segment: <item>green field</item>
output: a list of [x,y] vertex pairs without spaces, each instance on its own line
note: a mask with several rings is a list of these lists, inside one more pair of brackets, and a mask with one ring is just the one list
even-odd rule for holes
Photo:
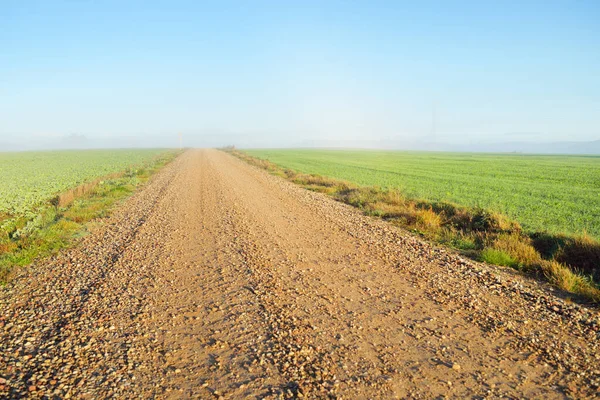
[[152,150],[108,150],[62,151],[28,152],[0,153],[0,214],[8,214],[14,216],[20,216],[31,212],[37,207],[56,195],[95,178],[122,171],[133,166],[139,166],[151,160],[165,150],[150,149]]
[[107,150],[0,153],[0,284],[7,281],[12,270],[17,267],[31,264],[35,259],[53,254],[76,243],[77,238],[85,235],[89,222],[108,216],[115,205],[130,195],[156,171],[175,157],[178,151],[155,150]]
[[442,153],[433,152],[310,150],[246,150],[248,154],[296,171],[341,179],[360,185],[399,189],[408,197],[433,201],[447,201],[466,206],[479,207],[504,214],[518,221],[528,231],[546,231],[553,233],[581,234],[585,232],[596,238],[600,238],[600,156],[562,156],[499,154]]

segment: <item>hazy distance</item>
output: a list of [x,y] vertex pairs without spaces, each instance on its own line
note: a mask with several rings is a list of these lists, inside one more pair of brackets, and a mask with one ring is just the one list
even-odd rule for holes
[[600,153],[600,23],[600,3],[593,1],[574,2],[384,1],[355,2],[337,1],[278,2],[274,1],[154,1],[52,2],[11,0],[2,2],[0,46],[0,151],[67,148],[178,147],[181,132],[184,147],[214,147],[232,144],[242,147],[345,147],[434,150],[569,153]]

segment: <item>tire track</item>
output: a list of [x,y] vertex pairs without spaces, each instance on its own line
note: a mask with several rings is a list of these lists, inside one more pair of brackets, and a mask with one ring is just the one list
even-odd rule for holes
[[544,286],[500,268],[470,262],[324,196],[301,189],[215,150],[188,151],[158,174],[145,189],[135,195],[103,225],[86,237],[78,248],[36,265],[0,291],[0,396],[40,398],[434,398],[590,398],[600,396],[599,315],[597,310],[568,303]]

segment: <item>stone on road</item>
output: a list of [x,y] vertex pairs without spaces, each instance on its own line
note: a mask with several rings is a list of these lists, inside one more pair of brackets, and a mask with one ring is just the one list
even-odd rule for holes
[[0,292],[0,396],[12,398],[349,398],[586,398],[600,395],[599,312],[563,301],[545,286],[501,269],[471,262],[324,196],[304,190],[217,150],[190,150],[175,160],[72,249],[26,269]]

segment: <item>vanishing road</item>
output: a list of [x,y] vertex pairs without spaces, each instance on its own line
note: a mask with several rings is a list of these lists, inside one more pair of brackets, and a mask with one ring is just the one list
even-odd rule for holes
[[597,309],[588,309],[563,300],[550,289],[505,270],[468,261],[329,198],[304,190],[217,150],[190,150],[168,165],[109,218],[95,225],[79,246],[21,272],[12,283],[0,289],[0,397],[63,398],[367,398],[582,398],[600,396],[599,315]]

